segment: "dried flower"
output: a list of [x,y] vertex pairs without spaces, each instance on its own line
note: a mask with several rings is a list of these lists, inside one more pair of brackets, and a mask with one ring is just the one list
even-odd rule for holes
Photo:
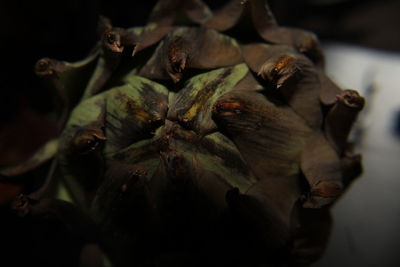
[[[352,125],[364,104],[364,99],[352,90],[341,91],[323,72],[324,57],[315,34],[298,29],[280,27],[263,0],[230,0],[218,10],[211,10],[200,0],[159,0],[146,26],[127,29],[115,28],[108,19],[101,16],[99,26],[100,41],[94,52],[85,60],[75,63],[62,62],[52,59],[41,59],[36,66],[36,73],[50,83],[63,110],[59,111],[62,133],[59,138],[48,143],[26,163],[2,170],[1,175],[15,178],[32,170],[54,157],[53,168],[69,191],[75,204],[85,210],[95,221],[100,230],[95,239],[116,266],[287,266],[308,264],[316,260],[323,250],[330,227],[329,207],[340,196],[343,190],[361,171],[361,158],[349,150],[347,140]],[[23,216],[54,213],[59,221],[72,228],[93,224],[90,220],[76,220],[80,215],[72,205],[52,199],[42,199],[36,195],[19,197],[13,208]],[[242,39],[234,28],[250,17],[256,31],[251,38]],[[176,26],[174,21],[179,12],[195,25]],[[40,192],[47,192],[45,183]],[[57,177],[50,172],[49,179]]]

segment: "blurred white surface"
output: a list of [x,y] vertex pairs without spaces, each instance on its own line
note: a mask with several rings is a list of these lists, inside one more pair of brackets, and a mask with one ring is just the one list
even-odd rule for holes
[[[360,121],[360,126],[363,130],[363,137],[356,151],[363,154],[364,173],[359,179],[355,181],[345,194],[332,209],[334,224],[330,242],[324,256],[312,267],[331,267],[364,266],[373,267],[400,266],[400,139],[395,136],[393,132],[395,114],[400,110],[400,54],[396,54],[368,49],[337,44],[332,44],[325,47],[328,75],[344,89],[355,89],[365,96],[367,95],[367,104]],[[372,86],[374,89],[370,96],[367,89]]]

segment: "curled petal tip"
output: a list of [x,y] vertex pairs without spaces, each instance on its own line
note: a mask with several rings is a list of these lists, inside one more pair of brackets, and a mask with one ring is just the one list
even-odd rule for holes
[[358,114],[362,109],[364,107],[365,101],[363,97],[359,95],[357,91],[351,90],[345,90],[336,95],[336,102],[330,110],[327,115],[325,120],[325,124],[324,128],[325,134],[330,143],[334,146],[337,152],[342,153],[346,147],[347,143],[347,139],[352,127],[352,126],[357,118]]
[[113,52],[118,53],[122,53],[124,48],[122,45],[121,40],[121,38],[119,34],[115,32],[111,31],[108,31],[104,33],[104,44],[107,49]]
[[54,71],[51,65],[51,59],[47,58],[44,58],[37,61],[34,68],[37,75],[44,76],[50,75],[54,74]]
[[298,72],[299,68],[297,65],[295,57],[291,55],[282,55],[275,61],[269,61],[269,60],[262,65],[258,73],[263,79],[268,80],[274,83],[277,88],[282,87],[287,80]]
[[348,89],[343,91],[343,95],[342,100],[343,102],[346,106],[360,110],[364,107],[365,103],[365,99],[361,96],[360,96],[358,92],[354,90],[353,90]]
[[168,70],[168,73],[171,78],[175,84],[176,83],[178,82],[182,79],[183,75],[184,74],[182,74],[185,68],[186,64],[186,57],[177,58],[173,57],[175,58],[170,58]]
[[105,140],[106,142],[106,138],[102,132],[98,130],[80,130],[82,131],[78,131],[72,139],[70,143],[71,148],[76,152],[80,154],[87,154],[91,152],[96,150]]
[[14,199],[11,203],[11,208],[18,216],[23,217],[24,217],[29,214],[30,210],[30,200],[26,195],[22,194],[19,195],[19,196]]

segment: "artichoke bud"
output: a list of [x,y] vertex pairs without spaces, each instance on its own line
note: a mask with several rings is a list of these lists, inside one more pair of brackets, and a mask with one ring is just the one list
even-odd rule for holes
[[[365,101],[356,91],[341,89],[326,76],[322,67],[324,59],[319,42],[315,35],[306,31],[279,26],[264,0],[229,0],[217,10],[211,10],[203,0],[158,0],[146,26],[127,29],[114,27],[109,19],[101,16],[98,29],[100,39],[96,52],[83,61],[71,63],[45,58],[36,63],[35,72],[50,81],[61,101],[66,121],[59,139],[48,143],[27,162],[0,173],[17,174],[33,169],[54,157],[60,176],[77,204],[90,210],[100,229],[98,236],[100,244],[115,266],[288,266],[295,262],[310,263],[322,253],[330,226],[329,208],[361,172],[361,155],[352,155],[348,145],[348,135]],[[74,211],[74,205],[51,198],[35,202],[28,196],[21,196],[14,201],[13,208],[20,216],[53,214],[59,223],[75,229],[83,229],[91,224],[90,220],[74,220],[81,214]],[[236,25],[250,18],[255,30],[242,35]],[[179,27],[177,14],[192,22]],[[134,58],[123,58],[133,45]],[[77,231],[77,237],[83,237],[85,231]],[[299,235],[306,246],[299,245]],[[323,236],[315,243],[313,237]]]
[[347,89],[349,90],[344,90],[342,94],[338,95],[337,96],[338,102],[341,103],[342,103],[347,107],[356,111],[359,111],[363,109],[365,102],[364,98],[360,96],[358,92],[354,90],[351,90]]

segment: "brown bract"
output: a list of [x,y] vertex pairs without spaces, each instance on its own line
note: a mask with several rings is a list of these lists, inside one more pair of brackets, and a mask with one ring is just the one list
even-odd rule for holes
[[166,37],[157,48],[155,54],[141,70],[139,74],[145,77],[155,79],[171,79],[175,82],[181,81],[183,75],[183,71],[187,68],[202,69],[210,69],[229,66],[240,63],[242,60],[240,49],[238,45],[234,40],[211,29],[195,28],[187,28],[181,27],[174,30],[169,34]]
[[347,143],[348,136],[353,125],[356,119],[358,114],[364,106],[365,100],[356,91],[352,90],[344,90],[337,95],[337,101],[326,116],[325,127],[325,134],[327,138],[331,143],[337,151],[340,155],[345,150]]

